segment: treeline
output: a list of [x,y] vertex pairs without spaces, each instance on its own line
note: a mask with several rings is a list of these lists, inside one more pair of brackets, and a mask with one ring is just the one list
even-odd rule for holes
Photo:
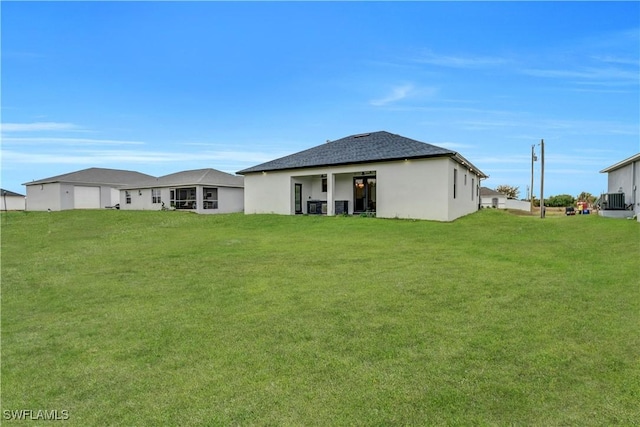
[[[545,206],[550,207],[565,207],[576,206],[578,202],[586,202],[591,205],[596,201],[596,197],[589,193],[583,192],[576,197],[566,194],[555,195],[545,199]],[[534,197],[533,201],[535,206],[540,207],[540,200]]]
[[[586,202],[589,204],[593,204],[597,198],[590,193],[586,192],[581,192],[577,197],[567,194],[563,194],[551,196],[549,198],[545,198],[545,206],[550,207],[566,207],[575,206],[579,202]],[[502,185],[496,186],[496,191],[505,195],[511,199],[517,199],[520,192],[518,186]],[[540,200],[533,196],[533,202],[534,206],[540,207]]]

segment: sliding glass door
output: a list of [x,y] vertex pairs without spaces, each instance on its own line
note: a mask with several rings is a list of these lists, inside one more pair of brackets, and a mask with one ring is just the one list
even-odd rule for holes
[[368,177],[358,177],[354,178],[354,213],[369,212],[376,212],[376,176],[370,176]]
[[295,208],[295,214],[301,214],[303,213],[302,202],[302,184],[296,183],[295,186],[295,194],[294,192],[295,205],[294,210]]

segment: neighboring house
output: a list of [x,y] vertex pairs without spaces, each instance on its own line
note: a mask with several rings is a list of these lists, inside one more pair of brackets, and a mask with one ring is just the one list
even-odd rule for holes
[[386,132],[382,131],[350,136],[330,142],[281,158],[239,171],[245,178],[245,213],[308,214],[325,214],[329,215],[370,213],[382,218],[407,218],[450,221],[478,210],[480,180],[488,177],[457,152]]
[[507,209],[507,196],[492,189],[485,187],[480,187],[481,206],[484,208],[488,208]]
[[[617,216],[628,217],[634,215],[638,217],[638,221],[640,221],[640,193],[638,187],[640,184],[640,152],[630,157],[600,171],[608,174],[608,193],[601,196],[601,207],[604,209],[599,212],[605,216]],[[603,200],[608,205],[602,205]]]
[[0,189],[0,211],[6,211],[10,210],[12,211],[25,210],[25,197],[24,195],[7,190],[3,189]]
[[24,183],[27,189],[27,198],[26,211],[56,211],[72,209],[96,209],[114,205],[119,202],[119,188],[126,185],[152,176],[133,171],[98,168],[90,168],[82,170],[35,181]]
[[199,169],[174,173],[157,178],[144,179],[120,189],[119,209],[128,210],[160,210],[164,208],[170,208],[178,210],[187,210],[204,214],[242,212],[244,205],[243,177],[230,174],[214,169]]

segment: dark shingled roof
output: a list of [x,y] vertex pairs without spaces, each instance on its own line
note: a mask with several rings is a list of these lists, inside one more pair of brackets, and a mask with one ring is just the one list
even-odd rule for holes
[[269,171],[350,164],[433,157],[442,156],[458,156],[455,151],[439,147],[394,134],[384,131],[353,135],[333,141],[287,156],[239,171],[238,174],[243,174]]

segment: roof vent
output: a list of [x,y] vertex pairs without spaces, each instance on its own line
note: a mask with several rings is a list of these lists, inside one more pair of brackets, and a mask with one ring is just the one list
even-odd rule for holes
[[366,137],[371,135],[371,133],[364,133],[362,134],[355,135],[353,136],[354,140],[355,138],[359,138]]

